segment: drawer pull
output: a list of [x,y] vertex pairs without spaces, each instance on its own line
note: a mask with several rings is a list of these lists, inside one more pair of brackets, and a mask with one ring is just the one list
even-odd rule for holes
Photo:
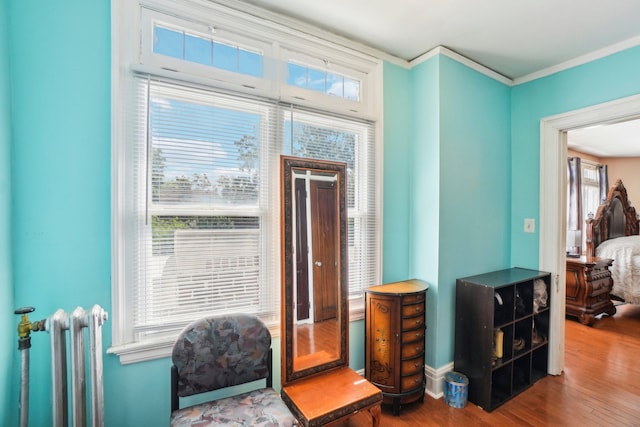
[[423,320],[420,319],[416,320],[415,324],[418,325],[419,325],[423,322],[421,321]]
[[417,378],[415,378],[414,381],[416,384],[422,381],[420,380],[422,379]]
[[414,363],[414,367],[418,368],[419,367],[422,365],[419,363]]
[[421,333],[417,333],[415,334],[416,338],[418,338],[422,336],[422,334]]

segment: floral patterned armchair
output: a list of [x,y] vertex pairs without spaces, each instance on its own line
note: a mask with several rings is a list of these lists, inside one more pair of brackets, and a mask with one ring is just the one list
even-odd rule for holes
[[[255,426],[268,427],[297,425],[296,420],[272,386],[271,334],[265,324],[255,316],[244,314],[213,316],[194,321],[183,330],[175,342],[172,353],[171,382],[171,427],[238,426]],[[179,398],[252,382],[265,378],[265,387],[228,397],[202,403],[179,409]]]

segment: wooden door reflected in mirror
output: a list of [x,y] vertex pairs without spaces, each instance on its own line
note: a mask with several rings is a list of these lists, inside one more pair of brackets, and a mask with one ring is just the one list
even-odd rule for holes
[[284,348],[282,359],[282,379],[283,385],[300,378],[319,372],[348,364],[347,256],[346,175],[346,165],[341,163],[282,156],[281,162],[283,267],[282,333]]

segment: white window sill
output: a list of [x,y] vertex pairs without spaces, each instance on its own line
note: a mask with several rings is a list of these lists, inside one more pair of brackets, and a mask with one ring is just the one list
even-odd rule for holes
[[120,359],[120,363],[124,365],[134,363],[142,362],[171,356],[174,340],[162,340],[164,341],[134,343],[110,347],[107,351],[108,354],[114,354],[118,355]]
[[[174,339],[164,339],[164,340],[140,342],[113,346],[107,349],[107,353],[119,356],[122,365],[148,361],[171,356]],[[364,305],[355,303],[351,306],[349,321],[352,322],[364,319]],[[272,331],[272,337],[277,337],[280,333],[277,334]]]

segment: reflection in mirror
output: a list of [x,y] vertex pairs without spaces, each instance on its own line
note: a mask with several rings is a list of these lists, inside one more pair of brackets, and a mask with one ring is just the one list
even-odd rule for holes
[[282,334],[285,346],[283,358],[283,384],[331,368],[348,364],[347,349],[347,282],[346,243],[347,233],[345,191],[346,167],[344,163],[331,162],[282,156],[282,183],[283,252],[283,283]]

